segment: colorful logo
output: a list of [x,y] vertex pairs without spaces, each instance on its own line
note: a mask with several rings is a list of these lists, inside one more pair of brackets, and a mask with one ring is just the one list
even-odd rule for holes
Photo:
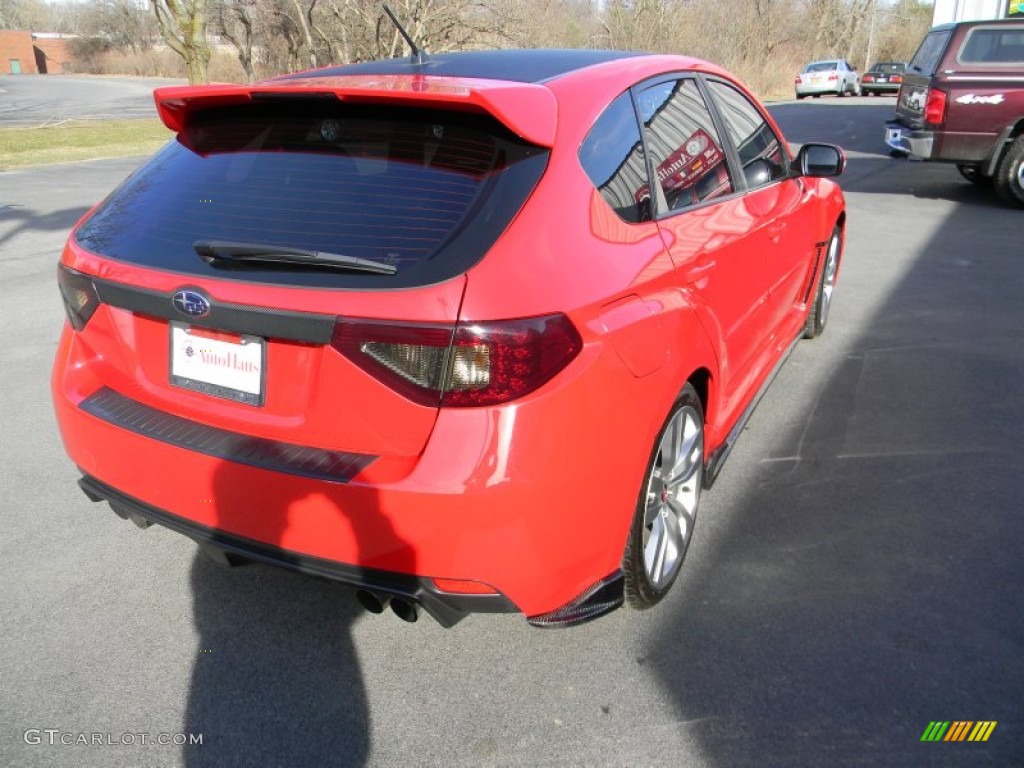
[[969,741],[974,742],[988,741],[998,721],[930,721],[921,738],[921,742],[934,742],[938,741],[957,742]]

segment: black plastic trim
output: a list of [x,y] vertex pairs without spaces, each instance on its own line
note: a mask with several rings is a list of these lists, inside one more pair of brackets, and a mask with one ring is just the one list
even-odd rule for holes
[[528,623],[539,628],[557,628],[573,626],[594,620],[615,610],[624,604],[624,574],[620,570],[597,582],[582,592],[575,598],[559,608],[544,614],[528,617]]
[[135,499],[88,475],[83,475],[78,484],[91,501],[106,500],[118,515],[138,522],[157,524],[193,539],[201,548],[212,548],[245,561],[255,561],[400,599],[418,604],[445,628],[453,626],[470,613],[513,613],[519,611],[504,595],[456,595],[438,591],[427,578],[341,563],[299,553],[221,531],[183,518]]
[[309,478],[343,483],[347,482],[376,460],[377,456],[320,449],[245,435],[206,425],[164,412],[133,400],[104,386],[79,404],[80,409],[97,418],[140,435],[180,448],[218,458],[263,469]]
[[754,397],[747,406],[722,443],[713,453],[705,464],[703,486],[705,490],[711,488],[736,442],[754,411],[781,369],[792,353],[797,343],[803,336],[803,328],[795,337],[773,368]]
[[[200,318],[183,314],[172,303],[173,292],[166,293],[92,277],[97,294],[102,303],[148,316],[169,320],[179,320],[196,326],[269,338],[324,345],[330,342],[336,319],[334,315],[300,312],[255,306],[217,302],[210,298],[210,313]],[[205,291],[192,285],[185,284],[181,287],[209,296]]]

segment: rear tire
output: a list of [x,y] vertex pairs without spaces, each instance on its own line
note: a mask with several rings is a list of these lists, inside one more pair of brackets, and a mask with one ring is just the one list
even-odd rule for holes
[[805,323],[804,338],[811,339],[816,338],[822,334],[825,328],[827,321],[835,286],[837,273],[842,254],[843,239],[841,229],[837,226],[834,230],[825,254],[812,304]]
[[1006,203],[1020,207],[1024,207],[1024,134],[1016,138],[1005,153],[999,165],[993,180],[996,192]]
[[653,606],[665,596],[677,578],[691,538],[703,481],[704,467],[704,423],[702,403],[693,386],[687,383],[674,404],[655,442],[640,492],[623,558],[626,600],[636,609],[645,609]]

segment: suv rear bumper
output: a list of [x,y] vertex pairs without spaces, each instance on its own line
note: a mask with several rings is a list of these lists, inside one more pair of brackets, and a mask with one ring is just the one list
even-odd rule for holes
[[934,141],[934,134],[930,131],[914,130],[897,121],[886,121],[885,143],[893,150],[900,153],[907,154],[917,159],[928,160],[932,158]]

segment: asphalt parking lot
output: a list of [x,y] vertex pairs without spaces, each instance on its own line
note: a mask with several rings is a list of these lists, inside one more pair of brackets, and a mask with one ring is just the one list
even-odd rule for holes
[[152,94],[153,89],[162,86],[188,84],[182,79],[105,76],[61,75],[34,76],[28,75],[0,75],[0,126],[51,125],[72,119],[79,120],[153,118],[157,117]]
[[[828,328],[820,340],[801,342],[759,407],[712,491],[705,495],[684,573],[668,599],[652,612],[621,611],[572,630],[536,630],[518,616],[474,616],[450,630],[362,613],[349,590],[258,566],[226,571],[200,557],[191,541],[156,527],[143,532],[82,496],[60,444],[49,402],[48,373],[63,317],[54,271],[68,228],[140,162],[130,158],[0,173],[0,255],[4,344],[0,346],[2,533],[0,550],[0,765],[368,765],[851,766],[1015,766],[1024,756],[1024,520],[1022,515],[1024,328],[1024,211],[1005,209],[990,192],[962,181],[953,168],[890,159],[880,139],[893,99],[849,98],[774,105],[772,110],[791,141],[828,140],[846,146],[851,161],[841,181],[850,208],[847,247]],[[986,743],[921,743],[921,735],[932,720],[997,721]],[[202,744],[143,744],[140,735],[201,734]],[[100,734],[102,744],[60,744],[81,734]]]

